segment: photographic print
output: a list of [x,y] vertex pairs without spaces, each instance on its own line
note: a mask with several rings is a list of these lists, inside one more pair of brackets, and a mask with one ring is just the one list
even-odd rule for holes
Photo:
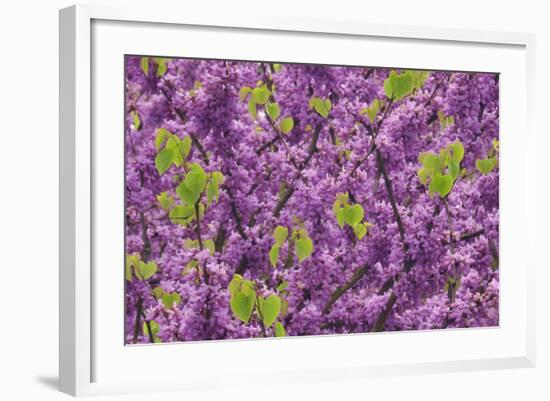
[[499,74],[455,71],[428,71],[394,67],[347,66],[126,55],[125,60],[125,344],[139,344],[172,342],[486,327],[499,325]]

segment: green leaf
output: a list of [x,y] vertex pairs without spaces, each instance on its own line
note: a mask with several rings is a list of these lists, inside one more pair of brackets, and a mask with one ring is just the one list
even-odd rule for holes
[[289,284],[288,281],[283,281],[283,282],[279,284],[276,288],[279,292],[283,291],[287,289]]
[[353,206],[348,205],[344,207],[343,212],[344,221],[352,227],[360,223],[364,216],[364,209],[360,204],[356,204]]
[[194,249],[199,248],[199,244],[198,240],[194,240],[186,239],[183,242],[184,248],[189,249]]
[[170,149],[162,149],[157,155],[155,159],[155,165],[159,174],[159,175],[163,175],[165,173],[172,163],[174,155],[174,152]]
[[280,113],[280,109],[277,103],[273,103],[269,102],[265,105],[266,112],[271,119],[273,121],[274,121],[279,117]]
[[230,297],[233,298],[240,290],[243,281],[243,277],[239,274],[235,274],[229,285],[228,290],[229,288]]
[[138,112],[134,111],[132,112],[133,122],[134,130],[139,131],[141,127],[141,121]]
[[207,186],[207,205],[210,205],[215,198],[217,203],[219,199],[219,186],[225,182],[225,177],[221,172],[217,171],[211,174],[211,178]]
[[245,323],[248,323],[254,309],[256,300],[255,292],[252,291],[247,294],[241,291],[237,292],[230,302],[230,306],[232,311],[237,318]]
[[427,71],[421,71],[407,70],[407,71],[411,76],[413,80],[413,87],[414,89],[418,89],[422,87],[429,76],[429,72]]
[[286,332],[284,326],[279,322],[275,322],[274,330],[275,336],[276,337],[282,337],[286,336]]
[[282,246],[286,240],[288,236],[288,229],[285,227],[278,225],[274,230],[273,236],[276,242],[279,246]]
[[180,167],[183,161],[181,141],[177,136],[173,135],[166,141],[165,148],[165,149],[169,149],[172,150],[173,154],[172,162],[177,166]]
[[264,327],[270,327],[275,321],[280,312],[281,308],[281,299],[276,295],[272,294],[267,297],[263,303],[262,310],[262,315]]
[[375,99],[367,109],[367,112],[366,110],[369,119],[371,123],[375,121],[376,116],[380,108],[380,101],[379,99]]
[[184,275],[186,275],[190,273],[196,268],[199,266],[199,261],[195,259],[191,259],[186,265],[181,274]]
[[279,73],[282,69],[282,64],[275,64],[277,63],[273,64],[273,69],[275,73]]
[[158,286],[151,290],[157,299],[161,298],[164,293],[164,291],[162,287]]
[[253,120],[256,119],[257,115],[257,111],[256,104],[252,98],[251,98],[248,103],[249,114],[250,114]]
[[143,262],[144,261],[139,261],[137,270],[139,273],[139,277],[144,280],[146,280],[153,276],[157,271],[157,267],[156,263],[152,261],[147,263]]
[[156,58],[157,64],[157,77],[161,77],[166,73],[167,69],[167,60],[165,59]]
[[412,92],[413,88],[413,79],[410,72],[404,72],[398,75],[393,69],[389,76],[384,83],[384,90],[387,97],[395,100],[399,100],[403,98]]
[[209,251],[212,257],[215,253],[215,244],[213,240],[211,239],[207,239],[209,240],[204,241],[204,247],[209,250]]
[[281,121],[280,126],[281,131],[285,134],[287,134],[293,129],[294,125],[294,121],[292,117],[286,117]]
[[453,178],[454,181],[460,174],[460,167],[459,162],[458,162],[454,160],[450,160],[448,164],[448,171],[449,175]]
[[327,99],[323,101],[320,97],[314,97],[310,99],[309,104],[310,108],[312,108],[321,116],[325,118],[329,116],[328,115],[331,109],[331,103],[329,99]]
[[190,136],[186,136],[180,141],[181,152],[183,160],[185,160],[188,156],[190,152],[192,143]]
[[171,309],[174,305],[174,304],[178,304],[181,300],[181,296],[176,292],[171,292],[173,293],[166,293],[162,294],[162,302],[165,308],[167,309]]
[[177,205],[170,211],[169,216],[173,224],[177,224],[185,226],[194,218],[194,207],[189,205]]
[[344,212],[344,208],[339,208],[336,212],[335,217],[336,215],[337,223],[342,230],[344,228],[345,220]]
[[241,101],[245,101],[249,94],[252,92],[252,88],[245,86],[246,87],[242,87],[239,91],[239,98]]
[[142,57],[140,61],[140,66],[145,75],[148,76],[149,74],[149,58],[147,57]]
[[265,84],[264,85],[257,87],[256,87],[252,90],[252,94],[251,99],[254,103],[259,104],[265,104],[268,100],[270,96],[271,93]]
[[167,192],[163,192],[158,195],[157,194],[157,199],[162,209],[166,211],[170,209],[174,203],[174,199],[170,196],[168,196]]
[[[151,326],[151,337],[155,337],[160,331],[160,327],[158,323],[154,320],[150,320],[149,323],[150,328]],[[143,330],[144,336],[150,337],[149,330],[149,329],[147,325],[147,322],[143,322]]]
[[205,188],[207,176],[203,169],[195,162],[191,167],[186,176],[183,182],[176,188],[176,192],[181,199],[185,202],[190,205],[194,205],[199,199],[201,194]]
[[271,248],[269,254],[270,261],[273,267],[274,267],[277,265],[279,256],[280,248],[280,247],[276,242]]
[[173,134],[164,128],[159,128],[156,130],[155,137],[155,146],[157,151],[159,150],[161,146],[165,139],[171,137],[172,135]]
[[353,225],[354,232],[359,240],[361,240],[367,233],[367,226],[364,224],[358,224],[354,226]]
[[428,181],[428,178],[432,175],[424,168],[422,168],[417,171],[417,173],[420,181],[423,185],[427,185]]
[[287,315],[288,311],[289,305],[288,301],[284,298],[281,298],[281,316],[285,317]]
[[494,158],[487,158],[485,159],[480,159],[476,160],[476,166],[479,171],[484,175],[486,175],[490,173],[496,166],[496,159]]
[[459,141],[453,143],[450,145],[451,156],[450,154],[451,160],[452,160],[458,163],[460,163],[462,160],[464,156],[464,148],[463,144]]
[[299,260],[301,262],[307,258],[312,254],[313,250],[313,244],[312,240],[308,237],[304,237],[297,239],[295,242],[295,250]]
[[453,178],[449,175],[443,175],[436,173],[433,177],[431,181],[429,189],[431,193],[438,193],[442,198],[446,196],[451,190],[454,182]]
[[135,254],[131,255],[126,255],[125,272],[125,276],[126,280],[131,281],[132,281],[132,268],[137,269],[137,267],[139,263],[139,254]]
[[182,201],[191,206],[193,206],[199,198],[200,194],[196,194],[189,190],[185,184],[185,182],[181,182],[176,189],[176,192]]
[[422,163],[427,173],[431,175],[437,173],[441,174],[442,172],[439,156],[433,153],[421,153],[419,157],[420,162]]

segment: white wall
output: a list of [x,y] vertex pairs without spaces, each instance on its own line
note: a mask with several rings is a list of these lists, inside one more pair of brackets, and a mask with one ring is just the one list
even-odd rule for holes
[[[7,399],[64,399],[56,392],[58,316],[57,312],[58,210],[58,68],[58,30],[57,9],[72,4],[62,0],[5,1],[0,5],[0,104],[0,165],[0,390]],[[466,397],[473,399],[518,399],[541,400],[550,398],[550,331],[547,289],[550,278],[546,253],[547,241],[549,192],[545,187],[550,181],[546,176],[548,169],[540,152],[538,176],[540,226],[538,247],[541,263],[538,267],[537,283],[538,367],[533,369],[461,374],[375,379],[360,383],[340,382],[289,388],[283,385],[255,394],[247,394],[246,390],[226,392],[223,399],[241,399],[246,396],[280,400],[305,399],[383,399],[462,400]],[[540,151],[550,144],[547,124],[550,60],[550,33],[547,12],[542,1],[509,2],[472,0],[438,1],[405,0],[377,1],[342,1],[318,0],[314,2],[277,0],[260,2],[240,0],[209,5],[202,1],[204,8],[221,6],[234,13],[245,7],[273,8],[276,13],[334,19],[364,19],[370,22],[532,32],[537,33],[537,125]],[[183,14],[187,11],[185,0],[173,1],[147,1],[152,6],[164,3],[179,3]],[[168,396],[156,395],[120,397],[133,400],[157,400]],[[194,395],[186,399],[219,399],[222,395],[211,392],[207,397]],[[133,4],[137,1],[101,1],[97,3]]]

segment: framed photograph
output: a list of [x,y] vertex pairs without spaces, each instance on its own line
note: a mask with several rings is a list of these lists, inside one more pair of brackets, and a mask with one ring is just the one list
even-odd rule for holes
[[329,21],[180,14],[169,10],[75,6],[60,11],[60,261],[60,390],[75,395],[194,389],[263,383],[267,380],[306,381],[420,373],[535,366],[534,265],[535,205],[533,108],[534,66],[534,36],[527,34],[440,29]]

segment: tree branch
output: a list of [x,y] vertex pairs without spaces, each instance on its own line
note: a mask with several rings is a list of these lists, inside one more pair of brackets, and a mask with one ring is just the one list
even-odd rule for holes
[[141,324],[141,317],[143,305],[143,298],[139,295],[136,305],[136,312],[134,328],[133,337],[133,343],[136,344],[138,340],[139,333]]
[[369,265],[364,265],[355,271],[350,280],[345,284],[339,287],[333,292],[322,311],[323,314],[328,314],[334,304],[342,295],[360,281],[359,280],[365,276],[369,269]]
[[[318,152],[317,144],[319,139],[321,128],[321,124],[317,124],[314,131],[312,135],[312,139],[308,148],[308,152],[306,157],[303,162],[298,169],[298,173],[301,173],[310,161],[314,153]],[[295,186],[290,186],[292,187],[287,188],[281,197],[274,210],[272,214],[276,217],[278,217],[280,213],[287,203],[295,191]]]

